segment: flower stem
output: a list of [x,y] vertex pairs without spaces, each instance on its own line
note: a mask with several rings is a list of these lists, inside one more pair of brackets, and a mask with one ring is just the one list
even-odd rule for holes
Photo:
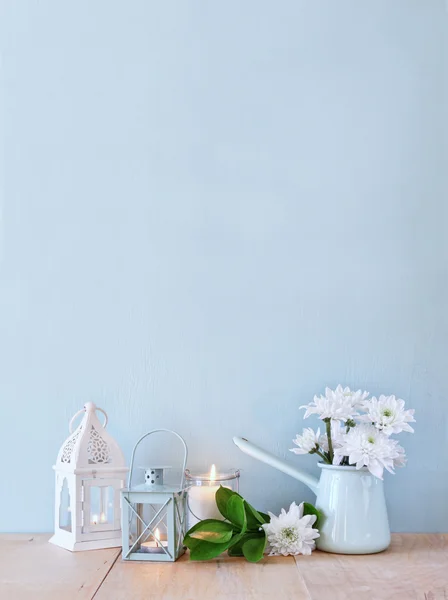
[[326,422],[326,431],[328,442],[328,451],[330,462],[332,465],[334,456],[332,440],[331,433],[331,419],[328,419],[324,422]]
[[327,457],[321,452],[318,450],[316,450],[316,454],[322,458],[325,463],[329,463],[329,461]]

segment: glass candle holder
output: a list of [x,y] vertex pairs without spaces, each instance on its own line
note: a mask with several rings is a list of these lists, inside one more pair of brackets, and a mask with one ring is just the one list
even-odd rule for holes
[[198,522],[205,519],[215,519],[224,520],[216,504],[215,495],[220,486],[226,487],[236,492],[239,492],[239,484],[240,470],[233,470],[221,472],[216,472],[216,467],[212,465],[210,472],[205,474],[196,474],[187,469],[185,472],[186,478],[186,484],[188,488],[187,501],[187,528],[189,529]]

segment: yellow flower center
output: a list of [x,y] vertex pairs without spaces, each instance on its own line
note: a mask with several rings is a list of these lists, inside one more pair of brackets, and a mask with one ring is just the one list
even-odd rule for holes
[[299,538],[300,537],[296,528],[292,527],[287,527],[282,529],[282,536],[285,541],[290,542],[296,542]]

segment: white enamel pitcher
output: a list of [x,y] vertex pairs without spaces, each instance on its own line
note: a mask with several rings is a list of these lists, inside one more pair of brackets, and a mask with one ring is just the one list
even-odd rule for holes
[[248,441],[244,438],[234,437],[233,441],[243,452],[291,476],[307,485],[317,496],[315,506],[322,512],[323,517],[319,527],[320,536],[316,541],[317,548],[323,551],[342,554],[364,554],[377,553],[386,549],[390,543],[390,531],[382,481],[371,474],[366,467],[356,471],[356,467],[344,466],[335,466],[321,463],[317,464],[321,469],[320,480],[294,467]]

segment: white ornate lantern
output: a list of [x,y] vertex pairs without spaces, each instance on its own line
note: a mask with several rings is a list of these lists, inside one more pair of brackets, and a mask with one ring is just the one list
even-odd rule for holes
[[[56,479],[55,514],[55,532],[50,542],[72,551],[116,547],[121,546],[120,491],[123,487],[128,470],[121,450],[117,443],[105,429],[108,420],[106,412],[89,401],[71,420],[69,426],[70,435],[61,447],[54,467]],[[81,413],[85,413],[80,425],[73,431],[73,422]],[[105,419],[102,426],[96,414],[97,410],[104,414]]]

